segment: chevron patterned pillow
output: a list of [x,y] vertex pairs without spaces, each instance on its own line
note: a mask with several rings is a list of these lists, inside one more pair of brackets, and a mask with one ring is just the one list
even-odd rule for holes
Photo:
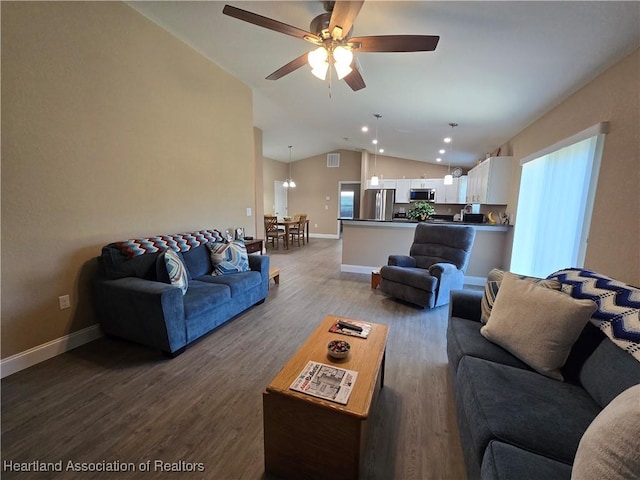
[[240,240],[236,240],[228,243],[213,242],[207,244],[210,251],[210,255],[213,267],[212,275],[223,275],[247,271],[249,270],[248,257],[244,241]]
[[169,280],[171,284],[179,287],[184,295],[188,288],[188,280],[185,266],[178,254],[174,250],[168,249],[162,255],[164,259]]

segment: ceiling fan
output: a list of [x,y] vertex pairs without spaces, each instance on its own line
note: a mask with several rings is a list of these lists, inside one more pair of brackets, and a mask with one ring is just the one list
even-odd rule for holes
[[354,92],[367,87],[353,57],[353,52],[414,52],[435,50],[440,37],[428,35],[391,35],[351,37],[352,27],[364,1],[338,1],[322,1],[325,13],[319,15],[311,21],[309,32],[273,19],[228,5],[224,6],[222,13],[246,22],[304,40],[319,47],[298,57],[269,75],[266,79],[277,80],[309,63],[315,76],[324,80],[331,64],[333,64],[339,79],[343,79]]

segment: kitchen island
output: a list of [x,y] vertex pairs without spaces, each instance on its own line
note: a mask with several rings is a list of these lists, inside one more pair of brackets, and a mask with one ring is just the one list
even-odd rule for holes
[[[412,243],[417,222],[405,220],[387,221],[355,219],[351,220],[343,220],[343,236],[341,271],[370,274],[374,270],[387,264],[388,256],[394,254],[408,255]],[[508,239],[511,227],[507,225],[464,223],[464,222],[431,221],[430,223],[439,224],[472,226],[476,231],[476,236],[465,278],[465,283],[471,285],[483,285],[490,270],[494,268],[507,269],[505,264],[510,256]]]

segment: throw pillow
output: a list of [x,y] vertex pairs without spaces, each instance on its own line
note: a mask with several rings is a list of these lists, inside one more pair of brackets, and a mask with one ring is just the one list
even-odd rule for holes
[[[168,249],[160,255],[159,260],[164,260],[169,283],[179,287],[184,295],[186,293],[188,286],[188,281],[186,268],[178,253],[171,249]],[[162,280],[161,276],[159,275],[159,280]]]
[[[481,303],[481,323],[486,324],[491,314],[492,308],[505,272],[498,269],[492,269],[489,273],[485,287],[484,294]],[[521,275],[518,275],[518,278],[532,282],[544,287],[556,290],[561,290],[562,284],[556,279],[545,279]]]
[[529,281],[519,279],[516,275],[506,272],[494,303],[489,321],[480,330],[482,335],[489,340],[501,346],[540,373],[554,379],[563,380],[560,369],[566,361],[572,346],[596,309],[596,303],[590,300],[577,300],[562,292],[542,287]]
[[244,242],[241,239],[227,243],[209,243],[210,255],[213,267],[212,275],[221,275],[249,271],[248,256]]
[[636,478],[640,471],[640,450],[638,446],[640,427],[640,385],[636,385],[626,390],[610,402],[591,423],[581,438],[574,461],[571,478],[575,480],[622,480]]

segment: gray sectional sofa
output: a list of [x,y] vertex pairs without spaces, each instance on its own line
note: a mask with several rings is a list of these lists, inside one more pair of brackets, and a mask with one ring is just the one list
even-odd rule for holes
[[[108,335],[136,342],[161,351],[171,357],[181,353],[187,345],[256,304],[263,302],[268,293],[269,271],[269,257],[261,255],[247,255],[249,270],[225,275],[212,275],[213,267],[208,242],[225,242],[217,230],[202,231],[117,242],[104,246],[98,260],[99,272],[93,283],[94,306],[103,331]],[[168,247],[178,252],[186,267],[187,287],[185,293],[177,286],[167,282],[162,255]]]
[[[599,297],[588,291],[593,286],[608,288],[612,281],[591,272],[570,269],[569,274],[558,272],[555,276],[562,284],[562,290],[576,298],[591,298],[599,306],[576,340],[562,371],[564,382],[536,372],[526,363],[481,335],[481,309],[482,291],[460,290],[452,292],[448,319],[447,350],[455,400],[457,419],[469,479],[570,479],[577,450],[584,433],[599,413],[615,398],[630,387],[640,383],[640,361],[611,340],[594,323],[619,321],[616,313],[607,312]],[[610,294],[633,305],[618,310],[637,315],[640,305],[640,290],[615,282]],[[573,284],[572,278],[583,274],[590,278]],[[637,404],[640,415],[640,396]]]

